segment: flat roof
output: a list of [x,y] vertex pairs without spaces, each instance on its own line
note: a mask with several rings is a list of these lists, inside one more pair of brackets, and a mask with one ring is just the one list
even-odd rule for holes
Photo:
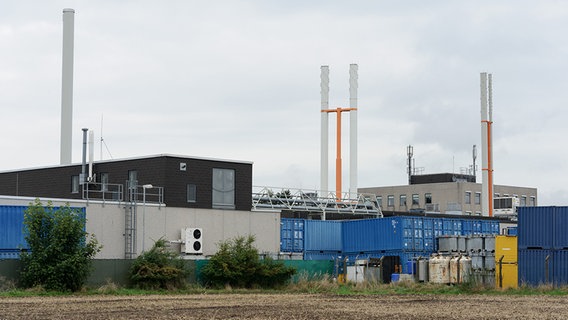
[[[178,158],[190,159],[199,160],[221,162],[226,162],[248,164],[252,165],[254,161],[234,160],[223,159],[217,158],[201,157],[182,155],[169,154],[165,153],[163,154],[158,154],[145,156],[127,157],[129,158],[112,159],[93,161],[94,164],[107,163],[137,160],[163,157]],[[82,165],[82,162],[78,162],[76,163],[60,165],[53,165],[34,167],[15,169],[0,171],[0,173],[20,172],[21,171],[37,170],[53,168],[72,166]],[[89,163],[87,160],[87,164]]]

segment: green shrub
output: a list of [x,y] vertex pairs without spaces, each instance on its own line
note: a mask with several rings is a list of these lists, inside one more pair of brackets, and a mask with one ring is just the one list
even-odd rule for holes
[[176,289],[185,287],[186,283],[186,278],[189,272],[185,265],[184,261],[180,258],[178,254],[168,250],[166,241],[162,238],[155,242],[152,248],[148,251],[142,253],[134,262],[130,270],[130,279],[134,286],[143,289]]
[[50,201],[45,208],[37,198],[34,203],[30,204],[24,215],[24,226],[25,238],[31,251],[20,254],[23,267],[20,280],[22,285],[27,288],[41,286],[47,290],[66,291],[78,291],[83,285],[92,270],[91,260],[101,248],[92,234],[87,242],[88,235],[84,230],[86,220],[80,211],[70,208],[68,204],[55,210]]
[[208,262],[201,271],[207,285],[219,288],[219,287],[250,288],[257,286],[268,288],[280,286],[286,283],[296,271],[294,267],[286,267],[282,262],[276,262],[269,258],[260,261],[258,251],[253,245],[255,239],[253,235],[246,237],[239,237],[219,243],[219,250]]

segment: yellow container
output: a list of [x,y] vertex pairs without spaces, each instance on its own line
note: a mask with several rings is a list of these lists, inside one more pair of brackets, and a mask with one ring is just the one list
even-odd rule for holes
[[516,263],[518,259],[517,238],[516,236],[507,236],[502,235],[496,236],[495,243],[495,262],[498,263],[499,259],[504,255],[503,262],[512,262]]
[[[495,243],[495,280],[496,288],[518,288],[518,257],[517,236],[496,236]],[[502,256],[503,257],[501,266],[499,262]]]
[[[501,269],[497,263],[496,267],[495,276],[495,280],[496,288],[504,288],[502,289],[511,288],[518,288],[518,265],[515,263],[503,263]],[[502,284],[500,281],[500,273],[502,276]]]

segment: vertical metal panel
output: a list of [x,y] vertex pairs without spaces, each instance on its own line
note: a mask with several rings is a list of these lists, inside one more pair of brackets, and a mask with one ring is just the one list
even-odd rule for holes
[[554,244],[553,242],[554,249],[568,249],[568,207],[565,206],[561,207],[555,207],[554,218],[553,227],[554,225]]
[[518,207],[518,245],[519,249],[551,249],[553,246],[553,237],[554,229],[553,225],[554,221],[554,207]]
[[342,251],[342,243],[341,239],[342,235],[342,226],[340,221],[305,220],[304,229],[304,250],[309,251]]
[[304,252],[304,219],[295,219],[281,218],[280,247],[280,252]]
[[26,206],[0,206],[0,250],[4,250],[6,252],[21,249],[27,249],[28,247],[24,237],[24,223],[23,225],[24,217],[24,213],[27,208]]
[[[526,284],[532,286],[537,286],[543,284],[549,283],[552,281],[553,273],[553,253],[551,250],[531,249],[518,249],[518,261],[519,285]],[[549,261],[547,265],[546,261],[546,257],[549,257]]]
[[568,285],[568,250],[555,250],[553,253],[553,266],[552,266],[554,274],[553,279],[555,285],[559,286],[563,286]]

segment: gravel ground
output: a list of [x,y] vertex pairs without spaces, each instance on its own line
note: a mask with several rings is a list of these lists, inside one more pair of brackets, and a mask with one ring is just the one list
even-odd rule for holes
[[568,319],[568,296],[509,296],[472,295],[373,295],[349,296],[322,294],[196,294],[194,295],[100,296],[88,296],[0,298],[0,320],[25,319],[382,319],[550,319]]

